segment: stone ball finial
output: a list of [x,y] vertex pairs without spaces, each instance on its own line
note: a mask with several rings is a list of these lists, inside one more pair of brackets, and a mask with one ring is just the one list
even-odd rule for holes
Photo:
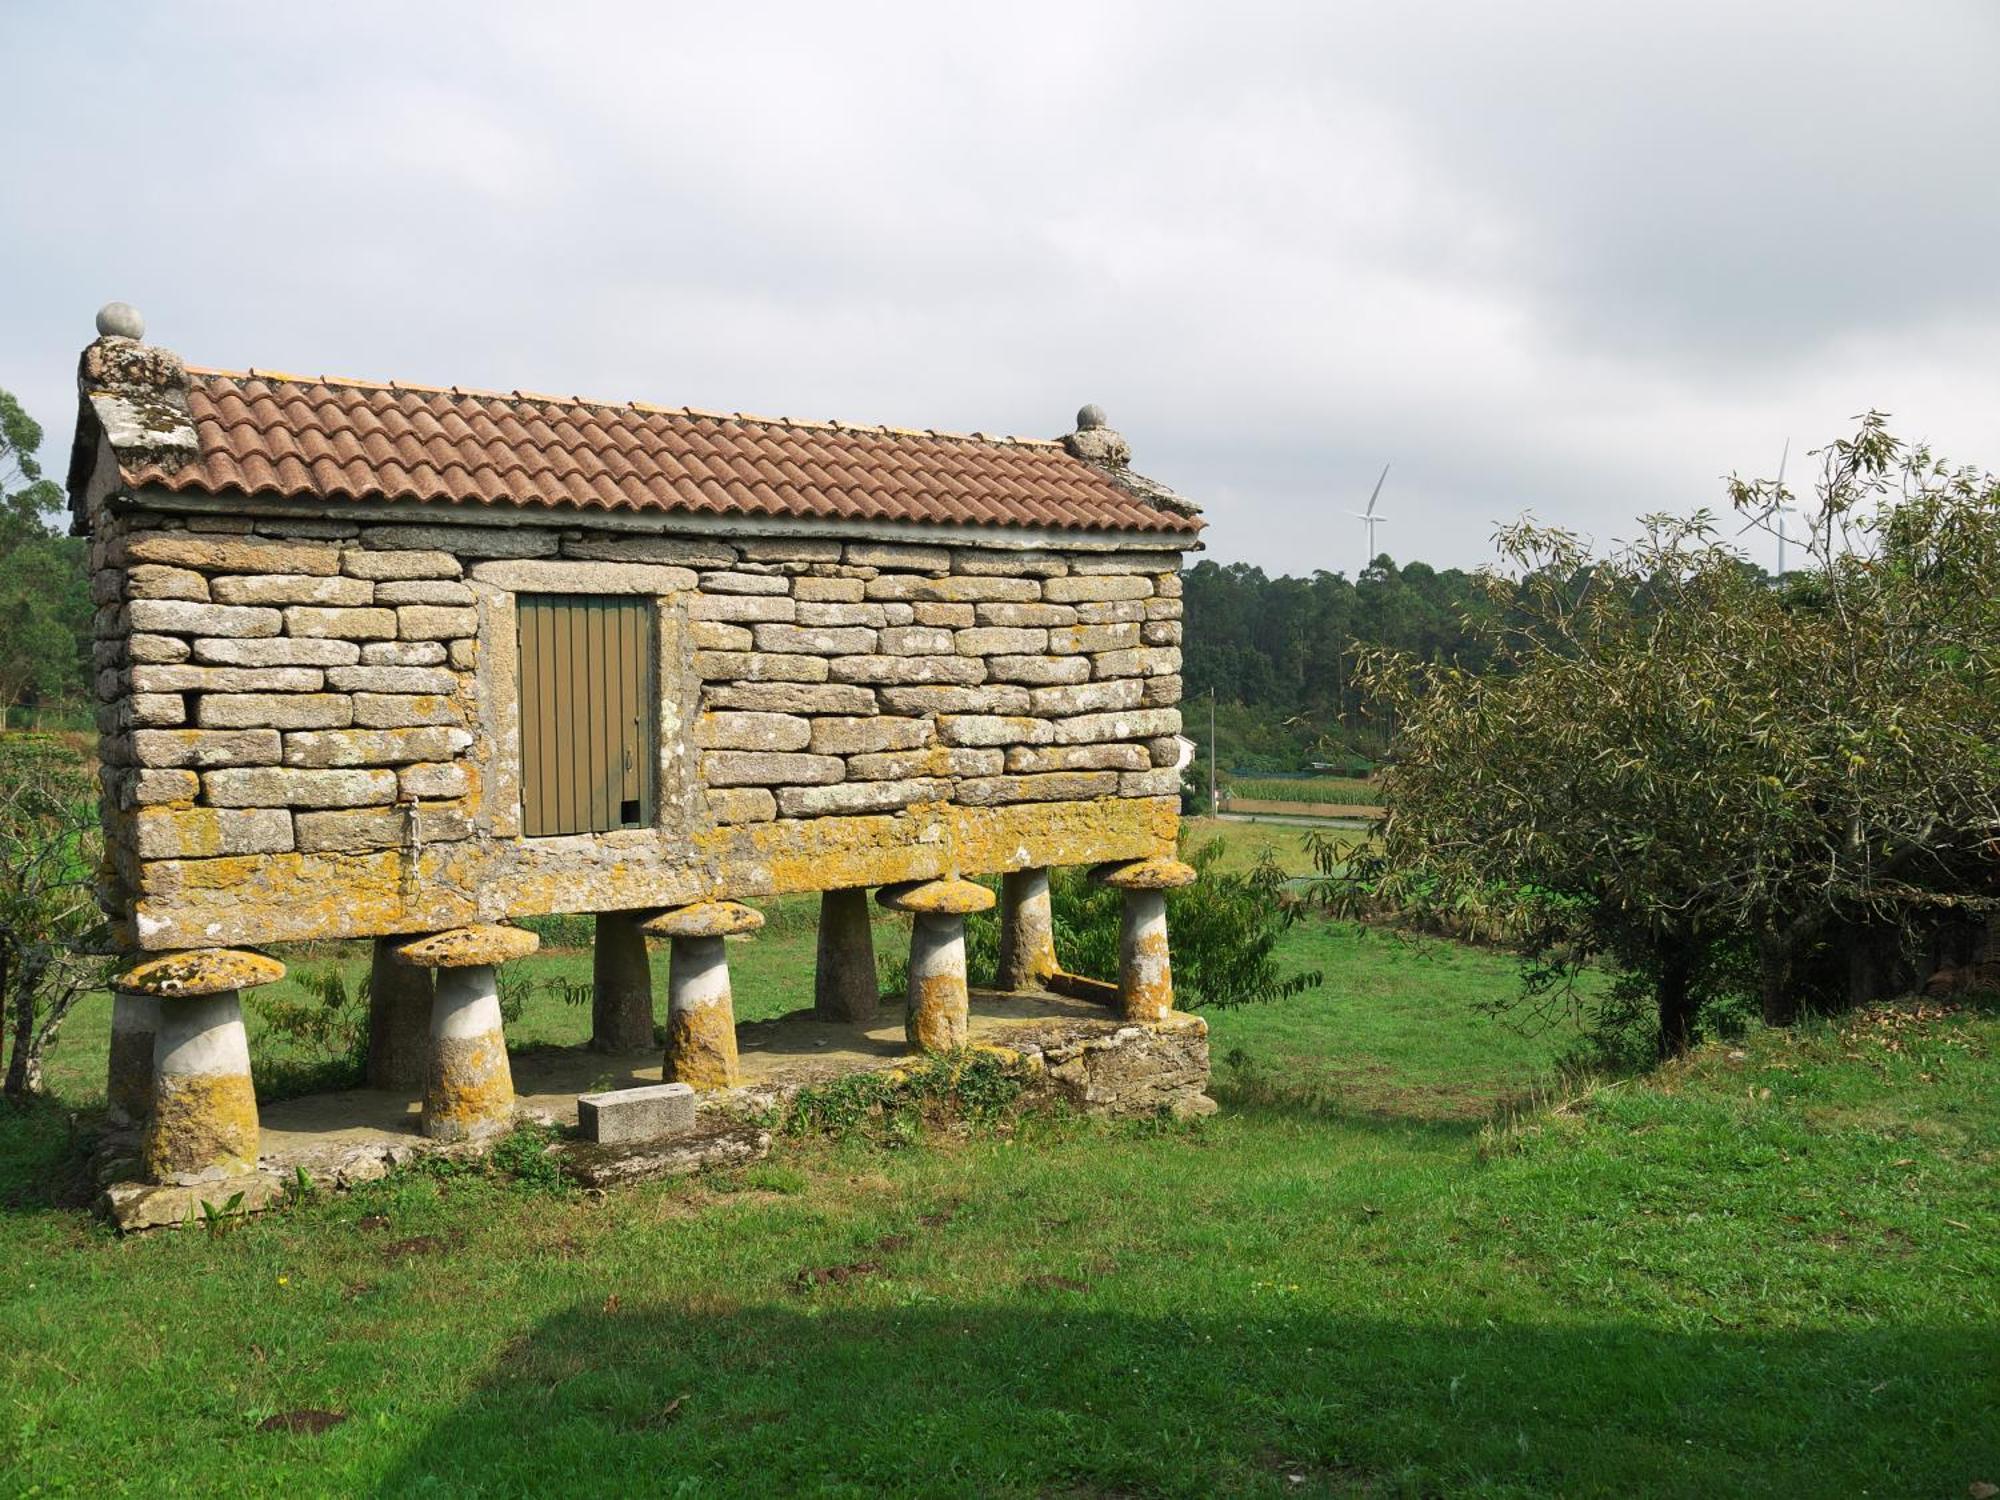
[[1104,428],[1108,426],[1108,419],[1102,407],[1094,403],[1089,403],[1079,409],[1076,419],[1077,430],[1084,431]]
[[145,328],[144,318],[130,303],[114,301],[106,304],[96,313],[95,324],[99,336],[127,338],[136,341],[143,339]]

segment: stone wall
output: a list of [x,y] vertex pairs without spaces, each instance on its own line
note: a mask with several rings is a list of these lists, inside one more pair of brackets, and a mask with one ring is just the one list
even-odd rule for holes
[[[102,770],[111,871],[105,896],[138,947],[164,948],[421,930],[507,916],[626,908],[1149,854],[1171,846],[1177,794],[1180,596],[1177,550],[1031,550],[790,536],[725,539],[590,527],[572,514],[510,525],[347,517],[338,507],[249,516],[137,508],[97,517],[92,546]],[[512,599],[519,591],[640,594],[657,600],[660,654],[660,816],[655,828],[529,840],[520,838]]]

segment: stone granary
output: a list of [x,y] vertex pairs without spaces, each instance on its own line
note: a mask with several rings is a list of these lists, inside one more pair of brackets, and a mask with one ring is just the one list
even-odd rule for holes
[[962,917],[995,899],[969,876],[1002,875],[1003,987],[1037,988],[1055,973],[1047,869],[1086,864],[1129,893],[1122,1014],[1150,1024],[1171,1011],[1161,890],[1192,875],[1176,862],[1182,560],[1203,525],[1193,505],[1129,469],[1127,445],[1090,406],[1061,440],[999,438],[541,395],[192,367],[144,339],[138,314],[113,303],[83,355],[70,491],[76,527],[91,537],[108,909],[132,961],[115,991],[111,1106],[147,1126],[143,1168],[153,1182],[192,1182],[255,1166],[259,1133],[238,993],[284,972],[259,946],[308,939],[375,939],[369,1081],[422,1092],[421,1131],[450,1141],[504,1125],[514,1102],[497,993],[497,967],[535,949],[521,916],[596,914],[594,1044],[611,1051],[654,1045],[647,935],[670,940],[664,1078],[716,1089],[736,1080],[736,1043],[724,937],[762,923],[749,901],[784,892],[822,892],[816,1003],[822,1015],[867,1020],[877,1002],[866,894],[914,916],[907,1035],[923,1050],[963,1045],[968,1011]]

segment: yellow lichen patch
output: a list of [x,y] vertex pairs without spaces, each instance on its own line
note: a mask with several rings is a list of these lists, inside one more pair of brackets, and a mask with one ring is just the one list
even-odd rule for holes
[[531,955],[539,949],[539,935],[525,929],[495,924],[477,924],[447,930],[399,944],[393,951],[397,962],[414,967],[457,968],[499,964]]
[[440,1141],[465,1139],[503,1128],[511,1121],[515,1098],[504,1040],[498,1032],[479,1037],[438,1039],[434,1046],[423,1098],[423,1133]]
[[1094,879],[1115,889],[1156,891],[1180,888],[1197,880],[1197,872],[1192,866],[1175,859],[1157,857],[1134,861],[1114,862],[1098,866],[1091,873]]
[[1168,939],[1164,927],[1147,929],[1137,936],[1123,966],[1120,989],[1121,1009],[1125,1020],[1157,1025],[1171,1016],[1173,998]]
[[963,973],[946,972],[924,976],[911,976],[909,996],[909,1009],[906,1021],[906,1040],[914,1050],[933,1054],[953,1051],[965,1046],[968,1021],[968,997]]
[[252,1080],[245,1074],[169,1076],[158,1080],[143,1148],[143,1167],[149,1181],[168,1182],[253,1171],[257,1163],[259,1126]]
[[991,909],[995,903],[995,896],[988,887],[964,880],[943,879],[901,883],[884,887],[876,893],[878,902],[889,909],[917,913],[961,915]]
[[734,901],[696,903],[660,913],[639,924],[642,931],[652,936],[690,938],[731,936],[760,930],[765,924],[763,914]]
[[172,953],[139,963],[114,980],[114,987],[134,993],[170,997],[194,997],[245,989],[276,982],[286,975],[284,963],[260,953],[232,949],[210,948]]
[[670,1013],[663,1071],[665,1081],[685,1083],[702,1091],[734,1087],[738,1080],[738,1058],[732,1007],[725,1004],[710,1004]]

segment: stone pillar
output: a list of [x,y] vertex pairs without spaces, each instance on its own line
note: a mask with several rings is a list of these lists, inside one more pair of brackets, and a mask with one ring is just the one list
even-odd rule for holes
[[159,1022],[159,1000],[155,995],[119,990],[114,990],[106,1089],[107,1111],[114,1125],[142,1126],[152,1114],[155,1039]]
[[818,930],[815,981],[815,1014],[819,1019],[864,1024],[871,1022],[877,1009],[878,989],[870,920],[865,888],[851,888],[823,892]]
[[158,1009],[153,1041],[149,1114],[142,1153],[144,1174],[151,1182],[183,1184],[218,1180],[253,1172],[258,1164],[259,1124],[239,991],[283,978],[284,965],[261,954],[222,948],[170,954],[140,963],[114,981],[114,990],[123,997],[152,998]]
[[663,1063],[663,1080],[686,1083],[698,1090],[730,1088],[738,1083],[738,1061],[732,996],[724,938],[761,929],[764,920],[760,912],[731,901],[702,902],[661,913],[643,924],[644,932],[671,940],[668,988],[668,1036]]
[[650,1051],[654,1044],[652,984],[645,935],[640,928],[640,913],[605,912],[597,914],[593,962],[592,1034],[590,1044],[593,1050],[611,1053]]
[[1008,991],[1039,990],[1048,978],[1059,970],[1055,947],[1048,871],[1044,868],[1031,868],[1005,873],[1002,884],[997,988]]
[[1190,866],[1173,859],[1160,858],[1106,865],[1093,872],[1096,879],[1123,892],[1120,950],[1119,1000],[1122,1016],[1129,1021],[1155,1025],[1167,1020],[1174,1006],[1166,915],[1165,891],[1192,883],[1197,874]]
[[400,939],[378,937],[373,944],[370,975],[368,1049],[366,1063],[366,1082],[372,1088],[412,1091],[424,1083],[430,1049],[430,1032],[434,998],[431,972],[397,962],[394,951]]
[[906,883],[883,888],[877,898],[884,906],[913,914],[905,1035],[912,1049],[930,1054],[952,1051],[967,1045],[969,1016],[963,926],[965,914],[993,907],[995,897],[989,888],[956,878]]
[[498,965],[536,952],[540,939],[528,930],[498,925],[477,925],[433,934],[397,945],[393,955],[399,964],[436,970],[420,1129],[425,1136],[442,1142],[475,1139],[508,1129],[513,1119],[514,1097],[498,993]]

